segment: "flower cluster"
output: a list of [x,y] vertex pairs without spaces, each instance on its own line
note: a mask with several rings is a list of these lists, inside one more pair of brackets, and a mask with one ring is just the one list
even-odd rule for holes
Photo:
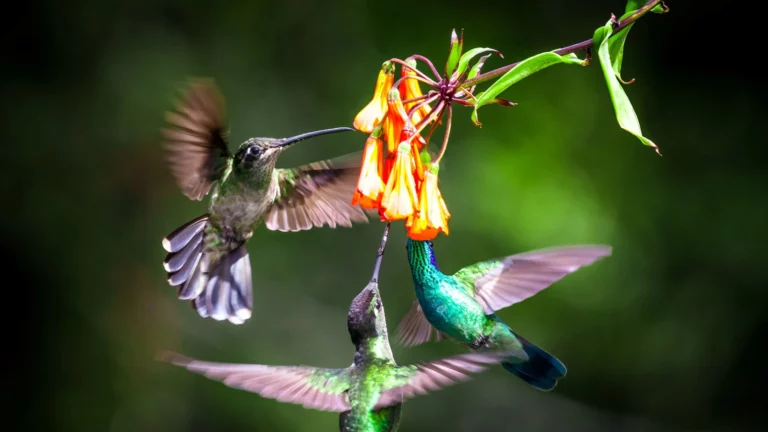
[[395,64],[389,60],[383,64],[378,76],[373,99],[356,116],[353,123],[356,129],[369,134],[364,147],[362,165],[356,190],[351,204],[378,211],[382,221],[405,220],[409,236],[414,239],[425,240],[432,239],[440,232],[448,234],[448,221],[450,214],[439,190],[437,180],[438,164],[432,162],[430,154],[426,151],[427,141],[421,133],[427,125],[436,125],[438,115],[428,104],[433,95],[423,95],[416,77],[415,61],[411,59],[404,62],[401,79],[394,83]]
[[[373,98],[355,117],[353,124],[356,129],[369,135],[365,145],[360,176],[351,204],[372,210],[377,210],[383,221],[405,220],[409,236],[414,239],[429,240],[441,232],[447,235],[450,214],[438,188],[438,165],[445,152],[450,134],[453,103],[478,108],[480,104],[473,93],[480,71],[490,54],[484,55],[470,68],[469,62],[481,54],[498,51],[488,48],[476,48],[463,52],[463,39],[453,30],[448,58],[442,76],[429,59],[419,55],[414,55],[404,60],[394,58],[383,63],[377,79]],[[437,126],[443,124],[446,128],[440,152],[434,161],[427,149],[431,137]],[[513,105],[513,103],[494,97],[483,104]],[[429,66],[432,77],[416,68],[417,60]],[[426,94],[422,93],[421,82],[431,88]],[[400,65],[400,78],[395,80],[396,66]]]

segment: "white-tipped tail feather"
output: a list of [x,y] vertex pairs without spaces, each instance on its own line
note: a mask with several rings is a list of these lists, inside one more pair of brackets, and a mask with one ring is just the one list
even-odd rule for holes
[[207,220],[207,214],[182,226],[163,240],[163,246],[169,252],[163,264],[168,273],[168,281],[170,285],[179,287],[178,298],[182,300],[191,300],[193,306],[202,317],[210,317],[216,320],[228,320],[235,324],[241,324],[251,317],[252,301],[252,282],[249,256],[243,244],[213,262],[210,255],[203,246],[204,230]]

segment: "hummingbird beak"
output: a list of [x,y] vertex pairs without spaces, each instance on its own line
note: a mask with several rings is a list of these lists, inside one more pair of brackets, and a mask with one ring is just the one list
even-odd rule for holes
[[306,133],[283,139],[280,143],[273,146],[273,147],[284,148],[291,145],[304,140],[322,135],[350,131],[356,131],[355,129],[348,127],[336,127],[338,128],[325,129]]

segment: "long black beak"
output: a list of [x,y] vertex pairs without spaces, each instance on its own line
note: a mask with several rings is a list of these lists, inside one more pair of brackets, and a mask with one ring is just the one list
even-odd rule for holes
[[320,130],[306,133],[287,138],[286,138],[274,147],[286,147],[288,146],[304,140],[322,135],[342,132],[353,131],[357,131],[353,128],[347,127],[338,127],[335,128]]

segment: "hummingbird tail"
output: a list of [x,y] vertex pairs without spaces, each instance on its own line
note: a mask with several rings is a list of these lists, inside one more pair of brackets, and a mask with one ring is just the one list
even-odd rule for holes
[[522,337],[513,332],[518,340],[522,343],[524,350],[530,359],[523,363],[515,363],[505,362],[501,365],[507,370],[531,385],[535,388],[544,391],[551,391],[556,385],[558,380],[566,375],[567,370],[564,364],[555,357]]
[[251,270],[249,257],[244,244],[229,252],[219,259],[212,259],[212,255],[203,249],[204,230],[209,216],[203,215],[181,226],[163,240],[163,246],[168,253],[163,264],[168,274],[168,281],[170,285],[179,287],[178,298],[182,300],[191,300],[193,308],[203,317],[211,317],[217,320],[228,320],[235,324],[242,324],[251,316],[252,302]]

